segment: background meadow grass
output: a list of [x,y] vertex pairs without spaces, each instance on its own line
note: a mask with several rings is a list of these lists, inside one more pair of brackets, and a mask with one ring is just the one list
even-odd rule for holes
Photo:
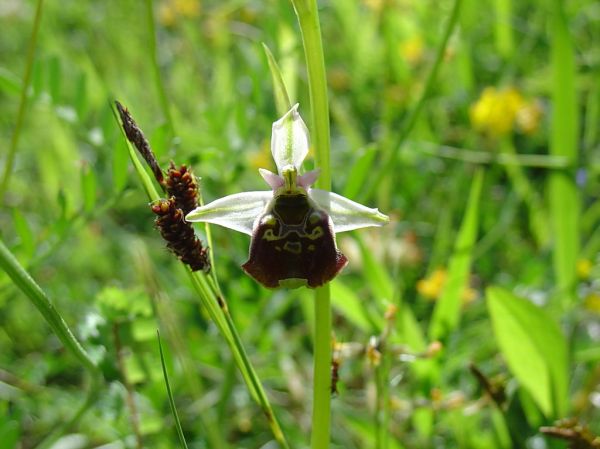
[[[340,235],[337,242],[351,263],[332,284],[334,355],[340,360],[338,391],[332,402],[332,448],[449,448],[562,447],[539,433],[539,427],[573,415],[600,434],[600,259],[600,83],[600,6],[594,1],[561,2],[364,0],[319,2],[331,114],[333,190],[391,215],[388,227]],[[291,97],[309,123],[309,104],[302,42],[291,3],[283,1],[44,1],[36,28],[36,1],[1,0],[0,7],[0,237],[45,292],[101,372],[97,395],[75,426],[64,431],[55,448],[177,447],[178,441],[162,374],[155,329],[161,327],[170,384],[189,447],[276,447],[268,425],[242,381],[227,346],[199,302],[184,268],[164,248],[111,108],[114,98],[125,104],[145,132],[161,163],[189,163],[199,177],[206,201],[238,191],[264,189],[257,168],[274,169],[269,150],[271,123],[278,117],[269,67],[261,43],[266,43],[280,66]],[[212,233],[215,268],[235,322],[291,447],[308,447],[311,413],[313,297],[307,290],[268,291],[243,274],[239,266],[247,257],[248,237],[213,226]],[[0,449],[34,448],[60,423],[69,421],[92,389],[84,364],[70,352],[31,304],[15,279],[0,272]],[[506,399],[498,408],[467,367],[473,362]],[[2,251],[2,268],[10,273],[7,253]]]

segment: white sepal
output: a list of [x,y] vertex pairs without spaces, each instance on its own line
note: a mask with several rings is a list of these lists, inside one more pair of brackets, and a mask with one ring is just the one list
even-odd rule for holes
[[273,197],[273,191],[255,191],[239,193],[227,196],[195,209],[188,214],[185,219],[191,222],[206,222],[215,224],[226,227],[252,236],[254,221],[262,214],[266,207]]
[[278,169],[280,175],[283,168],[290,165],[299,169],[301,165],[308,153],[309,147],[309,137],[307,128],[301,117],[297,110],[299,105],[295,104],[286,114],[277,121],[273,123],[272,130],[271,148],[272,154]]
[[375,208],[369,208],[340,195],[330,192],[318,189],[311,189],[308,193],[310,198],[320,207],[328,213],[333,222],[335,234],[365,227],[376,226],[381,226],[389,222],[389,218],[385,215],[381,213]]

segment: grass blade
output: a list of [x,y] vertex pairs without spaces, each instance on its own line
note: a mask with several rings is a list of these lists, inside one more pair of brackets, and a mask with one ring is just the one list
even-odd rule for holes
[[292,106],[290,98],[280,69],[272,53],[266,44],[262,43],[263,48],[266,55],[273,83],[278,116],[283,116]]
[[188,448],[176,408],[171,389],[164,358],[160,335],[160,333],[157,329],[157,337],[159,348],[162,370],[163,374],[168,397],[171,410],[175,423],[176,429],[179,439],[182,448],[186,449]]
[[0,182],[0,204],[3,203],[3,199],[8,185],[13,166],[27,104],[28,94],[28,90],[34,63],[34,58],[38,32],[40,27],[43,7],[43,0],[38,0],[37,3],[32,32],[29,42],[27,54],[27,58],[23,80],[21,88],[21,92],[18,112],[14,130],[12,136],[5,163],[5,167]]
[[[317,0],[292,0],[301,31],[308,76],[309,93],[311,106],[311,134],[315,152],[316,168],[322,170],[315,186],[325,190],[331,190],[329,109],[326,74]],[[329,284],[315,290],[314,307],[315,312],[314,349],[314,377],[311,444],[312,449],[328,449],[330,440],[331,414],[331,308],[331,298]]]
[[[550,153],[555,156],[567,157],[575,166],[577,161],[579,124],[577,103],[575,54],[562,1],[554,0],[552,4],[551,42],[553,122],[551,128]],[[556,171],[551,174],[548,184],[551,219],[554,237],[554,250],[553,255],[554,271],[559,291],[563,298],[561,302],[563,306],[573,302],[573,293],[576,277],[576,263],[579,253],[579,223],[580,205],[574,171]]]
[[460,313],[461,297],[468,280],[469,273],[473,250],[477,235],[478,225],[479,199],[481,194],[483,178],[483,169],[478,169],[473,180],[466,209],[455,245],[454,251],[449,263],[447,280],[442,293],[436,305],[429,329],[429,336],[435,340],[445,337],[458,325]]

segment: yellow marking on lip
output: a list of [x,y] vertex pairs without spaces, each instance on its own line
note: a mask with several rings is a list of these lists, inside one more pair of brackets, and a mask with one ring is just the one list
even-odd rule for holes
[[286,251],[290,252],[290,253],[298,255],[302,253],[302,246],[300,242],[293,242],[287,241],[284,245],[283,249]]

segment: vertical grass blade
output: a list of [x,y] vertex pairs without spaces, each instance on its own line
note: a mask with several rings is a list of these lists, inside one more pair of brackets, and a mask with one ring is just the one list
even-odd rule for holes
[[[574,49],[562,0],[552,0],[551,41],[552,93],[553,114],[551,130],[550,151],[551,155],[567,157],[574,168],[577,162],[578,122],[579,124],[575,78],[576,71]],[[573,301],[573,292],[576,275],[576,263],[579,252],[579,226],[580,204],[574,170],[551,172],[548,186],[551,216],[554,238],[554,250],[553,254],[554,270],[559,292],[562,297],[561,303],[564,307]]]
[[409,135],[416,124],[423,108],[429,97],[446,52],[447,45],[458,21],[462,4],[462,0],[455,0],[452,10],[444,31],[442,38],[436,51],[436,57],[426,79],[422,92],[415,105],[409,113],[402,125],[395,140],[394,144],[388,147],[387,153],[383,155],[383,163],[379,175],[375,177],[367,188],[363,190],[363,195],[359,198],[363,200],[370,197],[375,192],[382,181],[391,171],[395,167],[400,148]]
[[171,410],[175,423],[176,429],[180,443],[181,447],[185,449],[188,448],[176,408],[172,393],[168,376],[165,363],[164,358],[160,335],[160,333],[157,329],[157,337],[160,355],[162,370],[166,388],[170,406]]
[[495,27],[495,34],[496,48],[499,54],[508,60],[512,56],[514,48],[514,43],[511,20],[512,12],[512,0],[494,0],[496,14]]
[[21,128],[23,123],[27,102],[28,91],[33,67],[38,32],[40,27],[43,7],[43,0],[38,0],[37,3],[32,32],[29,41],[25,71],[21,88],[20,100],[17,114],[17,118],[5,162],[4,170],[0,182],[0,204],[3,203],[4,195],[8,185],[13,166],[20,135]]
[[280,117],[286,114],[290,109],[292,105],[284,79],[280,69],[272,53],[266,44],[264,42],[262,45],[267,58],[268,63],[273,82],[276,106],[278,115]]
[[[311,105],[311,135],[315,151],[316,168],[320,168],[321,174],[315,185],[324,190],[331,190],[329,109],[328,102],[327,84],[317,1],[313,0],[292,0],[301,31],[308,75],[309,92]],[[314,378],[311,445],[312,449],[325,449],[329,448],[331,417],[331,343],[331,300],[329,284],[315,290],[315,319]]]
[[154,17],[153,0],[146,0],[146,15],[149,37],[149,48],[148,50],[150,54],[152,67],[154,74],[156,86],[159,96],[161,106],[169,131],[171,140],[175,135],[175,129],[162,77],[158,59],[158,53],[156,33]]
[[462,294],[467,284],[473,251],[477,235],[478,225],[479,201],[481,194],[484,170],[479,168],[473,179],[467,205],[461,226],[455,244],[454,251],[448,266],[448,277],[441,295],[436,305],[429,329],[430,338],[435,340],[444,338],[458,325],[459,321]]

